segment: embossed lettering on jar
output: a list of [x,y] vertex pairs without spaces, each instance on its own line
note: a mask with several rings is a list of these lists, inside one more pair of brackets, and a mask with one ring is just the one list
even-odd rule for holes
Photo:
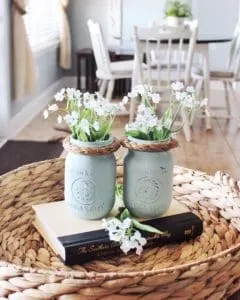
[[[87,155],[79,153],[76,153],[69,151],[66,158],[65,167],[65,201],[70,210],[77,216],[84,219],[98,219],[107,215],[111,210],[114,204],[115,198],[115,172],[116,165],[114,153],[110,153],[105,155]],[[97,142],[82,142],[71,138],[71,144],[76,146],[93,147],[100,147],[111,144],[112,140]]]

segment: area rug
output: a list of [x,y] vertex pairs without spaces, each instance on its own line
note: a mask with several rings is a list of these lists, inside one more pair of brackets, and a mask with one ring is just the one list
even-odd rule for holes
[[63,151],[62,141],[39,142],[33,141],[18,141],[10,140],[5,143],[0,149],[0,175],[17,168],[23,165],[43,160],[55,158],[59,157]]

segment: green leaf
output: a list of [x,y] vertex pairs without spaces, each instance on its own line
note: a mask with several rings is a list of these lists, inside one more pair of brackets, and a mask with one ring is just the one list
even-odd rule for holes
[[127,218],[131,218],[131,216],[127,208],[125,208],[121,214],[120,216],[120,220],[122,221]]
[[139,137],[140,133],[140,131],[136,130],[129,130],[128,132],[127,130],[125,134],[128,136],[131,136],[136,138]]
[[116,184],[115,189],[115,193],[117,197],[121,197],[123,193],[123,184]]
[[156,228],[153,227],[149,225],[143,224],[134,219],[132,219],[133,222],[133,226],[138,229],[141,230],[153,233],[161,234],[165,234],[165,232],[161,231]]

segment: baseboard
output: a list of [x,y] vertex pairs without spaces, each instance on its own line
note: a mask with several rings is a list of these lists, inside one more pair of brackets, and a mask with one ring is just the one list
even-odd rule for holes
[[5,138],[1,139],[0,140],[0,149],[7,141],[7,139]]
[[10,120],[10,127],[9,131],[8,138],[9,139],[13,137],[27,125],[40,111],[44,109],[51,100],[56,92],[63,87],[64,87],[64,78],[61,78],[61,79],[55,82],[51,85],[42,93],[35,98],[30,102]]
[[[60,89],[64,87],[76,88],[77,84],[77,76],[65,76],[51,85],[41,94],[35,98],[30,102],[10,120],[10,127],[8,135],[6,139],[9,139],[13,137],[25,127],[40,111],[44,109],[51,100],[56,92]],[[85,87],[85,78],[83,75],[81,78],[81,86]]]

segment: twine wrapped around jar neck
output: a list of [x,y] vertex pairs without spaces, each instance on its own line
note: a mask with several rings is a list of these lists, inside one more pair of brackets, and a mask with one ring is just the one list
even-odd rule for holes
[[106,155],[114,152],[118,150],[120,146],[121,145],[119,140],[115,138],[113,138],[112,143],[109,144],[105,146],[99,147],[88,147],[90,146],[84,147],[80,147],[72,144],[70,140],[70,137],[68,137],[63,140],[63,145],[64,149],[70,152],[86,155],[92,156],[101,155]]
[[133,141],[131,141],[126,137],[121,140],[121,145],[129,150],[133,150],[147,152],[163,152],[168,151],[178,146],[178,144],[177,140],[173,139],[169,139],[169,140],[163,142],[159,141],[159,143],[153,142],[155,143],[140,143]]

